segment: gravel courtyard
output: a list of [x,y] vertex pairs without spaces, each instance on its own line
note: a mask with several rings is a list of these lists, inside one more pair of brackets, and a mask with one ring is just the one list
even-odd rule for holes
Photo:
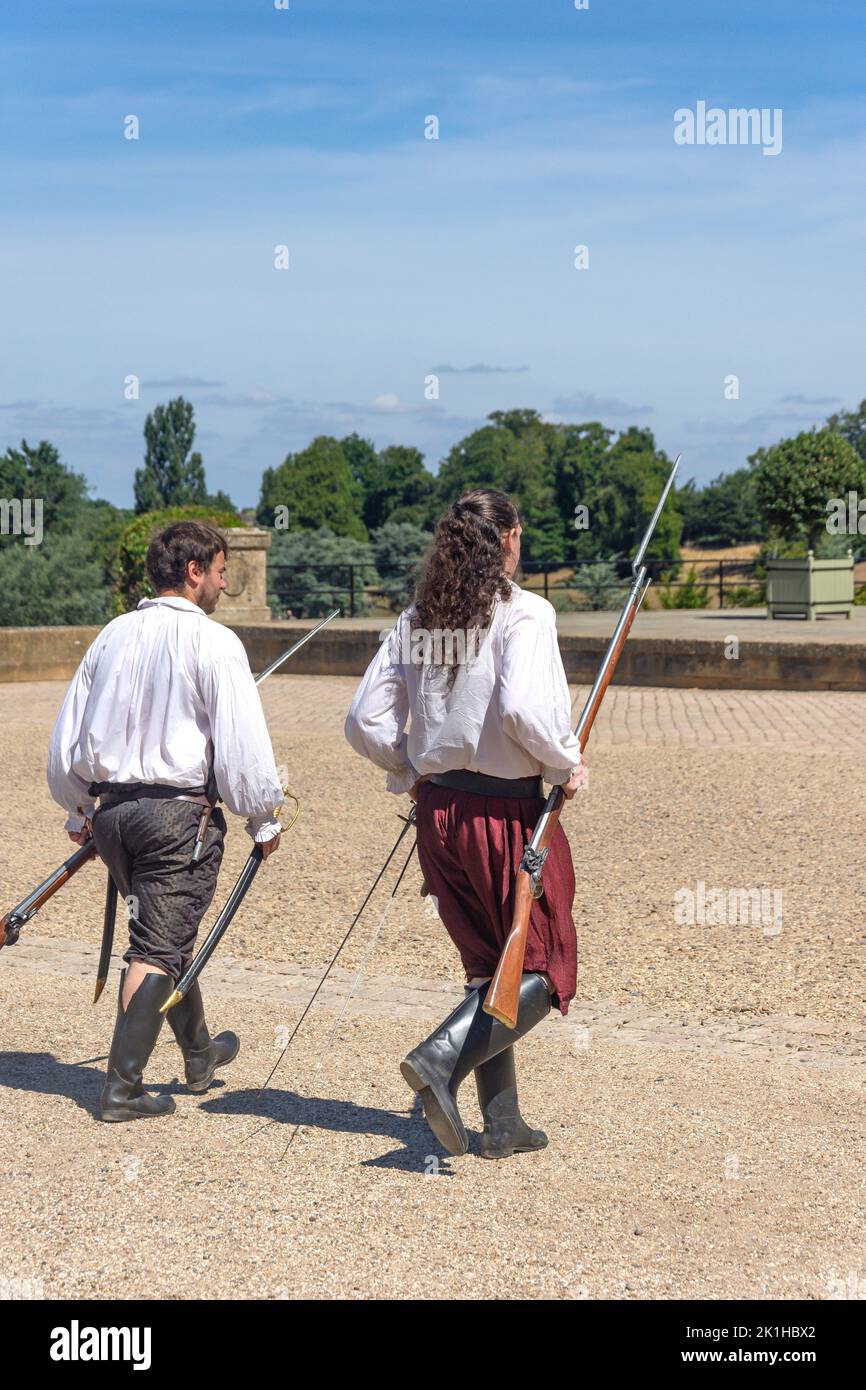
[[[157,1124],[100,1126],[94,1111],[113,1021],[114,983],[95,1009],[90,1002],[101,926],[104,870],[88,865],[0,955],[0,1110],[9,1180],[0,1193],[0,1276],[41,1286],[45,1297],[828,1298],[866,1285],[863,1140],[864,976],[863,842],[866,694],[611,689],[589,745],[590,787],[563,814],[578,873],[579,990],[568,1019],[552,1018],[519,1048],[525,1114],[551,1136],[548,1150],[498,1163],[448,1158],[434,1142],[397,1070],[400,1059],[456,1001],[462,985],[456,955],[421,888],[415,858],[384,918],[396,860],[269,1088],[261,1088],[306,1000],[395,840],[409,800],[384,793],[383,777],[353,754],[341,735],[354,679],[275,675],[261,689],[276,754],[303,809],[276,856],[264,867],[203,981],[212,1030],[233,1026],[243,1039],[240,1059],[202,1099],[177,1086],[179,1052],[164,1035],[146,1080],[177,1095],[178,1113]],[[72,851],[43,780],[48,739],[65,683],[0,684],[0,745],[7,786],[0,813],[0,910],[7,910]],[[686,890],[711,901],[714,890],[765,891],[774,913],[762,919],[681,921]],[[213,919],[250,850],[240,823],[232,819]],[[470,1128],[479,1124],[471,1082],[461,1094]]]

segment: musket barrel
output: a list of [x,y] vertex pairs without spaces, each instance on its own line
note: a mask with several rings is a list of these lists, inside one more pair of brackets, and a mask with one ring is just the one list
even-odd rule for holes
[[631,586],[628,597],[610,640],[595,680],[586,701],[575,731],[582,748],[584,747],[602,696],[608,683],[611,666],[616,660],[637,608],[639,591],[646,577],[646,569],[641,565]]
[[91,840],[82,846],[8,913],[10,921],[23,923],[40,908],[47,899],[95,853],[95,846]]

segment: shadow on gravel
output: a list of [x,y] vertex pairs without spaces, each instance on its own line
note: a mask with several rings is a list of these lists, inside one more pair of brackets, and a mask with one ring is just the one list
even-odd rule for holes
[[[105,1058],[98,1057],[70,1063],[61,1061],[52,1054],[44,1052],[0,1052],[0,1086],[31,1093],[61,1096],[71,1100],[82,1110],[97,1118],[99,1096],[105,1080]],[[151,1081],[145,1072],[145,1089],[161,1095],[188,1093],[177,1077],[170,1083],[161,1084]],[[89,1066],[91,1061],[102,1062],[100,1067]]]
[[349,1101],[318,1097],[304,1097],[292,1091],[256,1090],[235,1091],[204,1101],[199,1108],[212,1114],[260,1117],[261,1125],[246,1138],[251,1141],[258,1136],[279,1131],[288,1141],[295,1127],[388,1137],[397,1140],[403,1147],[375,1159],[365,1160],[361,1166],[427,1173],[435,1171],[444,1176],[455,1176],[447,1166],[451,1160],[435,1139],[426,1124],[420,1102],[416,1095],[409,1113],[358,1105]]

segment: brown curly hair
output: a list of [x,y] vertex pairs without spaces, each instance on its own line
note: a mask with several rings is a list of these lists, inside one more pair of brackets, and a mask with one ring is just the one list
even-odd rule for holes
[[[436,528],[433,547],[415,594],[415,613],[411,619],[411,627],[435,631],[447,630],[468,632],[486,630],[496,596],[507,601],[511,594],[510,581],[503,571],[502,533],[518,527],[520,520],[516,507],[504,493],[491,489],[477,489],[462,494],[441,517]],[[457,672],[456,662],[449,671],[449,686],[453,685]]]

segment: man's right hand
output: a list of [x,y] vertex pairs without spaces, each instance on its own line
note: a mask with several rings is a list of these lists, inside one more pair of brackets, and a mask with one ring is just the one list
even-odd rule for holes
[[281,833],[277,833],[275,836],[262,843],[262,849],[263,861],[266,861],[271,854],[276,851],[279,846],[281,837]]
[[566,799],[571,799],[577,790],[585,789],[588,785],[589,777],[589,770],[582,757],[580,762],[568,779],[561,787]]

